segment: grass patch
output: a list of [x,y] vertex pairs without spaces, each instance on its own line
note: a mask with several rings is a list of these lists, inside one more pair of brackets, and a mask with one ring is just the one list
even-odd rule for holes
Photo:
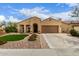
[[0,40],[7,41],[18,41],[23,39],[27,36],[29,35],[24,35],[18,34],[20,35],[8,35],[0,37]]

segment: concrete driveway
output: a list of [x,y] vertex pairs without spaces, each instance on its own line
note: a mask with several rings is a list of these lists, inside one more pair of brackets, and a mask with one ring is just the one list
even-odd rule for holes
[[42,36],[39,37],[43,37],[48,44],[50,48],[46,49],[0,49],[0,55],[4,56],[8,55],[6,56],[79,56],[79,38],[70,36],[71,35],[65,34],[38,34]]
[[55,33],[53,34],[42,34],[42,35],[48,44],[49,47],[52,48],[79,48],[79,38],[77,37],[73,37],[68,34],[64,34],[60,33],[60,34]]

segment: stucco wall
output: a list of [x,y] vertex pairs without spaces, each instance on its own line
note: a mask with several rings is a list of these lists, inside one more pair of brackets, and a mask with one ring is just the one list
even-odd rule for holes
[[71,24],[63,23],[62,24],[61,28],[62,30],[61,29],[62,33],[70,33],[68,32],[72,29],[72,25]]
[[79,26],[75,26],[74,29],[77,31],[79,31]]
[[18,27],[17,28],[19,33],[20,30],[19,26],[22,25],[27,26],[25,25],[30,25],[31,28],[30,31],[33,32],[33,25],[34,23],[38,25],[38,31],[40,31],[40,22],[41,22],[39,18],[34,17],[30,18],[21,22],[17,24]]
[[31,32],[33,32],[33,25],[35,22],[38,26],[38,31],[41,32],[41,26],[44,25],[55,25],[59,26],[59,30],[60,34],[62,32],[67,32],[71,29],[71,25],[63,23],[61,20],[57,20],[49,18],[45,19],[46,20],[41,21],[41,19],[36,17],[31,17],[33,18],[30,18],[21,22],[17,23],[17,28],[19,33],[20,29],[20,27],[18,26],[22,25],[27,26],[25,25],[30,25],[31,27]]
[[59,27],[58,30],[58,32],[61,32],[61,26],[60,28],[61,24],[61,21],[56,20],[48,18],[49,19],[46,19],[41,22],[41,26],[44,25],[54,25],[52,26],[57,25]]

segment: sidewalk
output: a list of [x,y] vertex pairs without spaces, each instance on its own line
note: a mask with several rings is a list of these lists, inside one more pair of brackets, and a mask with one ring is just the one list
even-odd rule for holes
[[70,49],[68,48],[63,49],[57,48],[58,49],[54,48],[52,49],[0,49],[0,56],[78,56],[79,54],[79,49],[75,49],[71,48]]

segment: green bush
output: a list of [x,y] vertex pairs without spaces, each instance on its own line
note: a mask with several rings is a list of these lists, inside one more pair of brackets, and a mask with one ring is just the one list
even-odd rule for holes
[[0,40],[0,45],[4,45],[3,44],[7,43],[7,41]]
[[79,38],[79,32],[73,29],[71,29],[70,32],[71,35],[74,36],[78,36]]
[[36,34],[32,34],[29,38],[28,41],[35,41],[37,37],[37,35]]
[[17,31],[16,27],[5,27],[5,30],[7,33],[12,32],[17,32]]

